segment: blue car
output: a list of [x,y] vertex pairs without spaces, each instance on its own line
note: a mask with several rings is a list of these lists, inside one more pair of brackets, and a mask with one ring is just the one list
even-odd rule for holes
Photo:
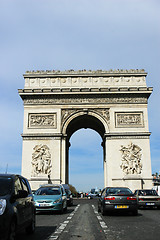
[[34,201],[36,209],[36,212],[49,211],[58,211],[62,213],[66,210],[67,210],[67,197],[64,189],[62,185],[60,184],[48,184],[46,185],[42,185],[34,194]]

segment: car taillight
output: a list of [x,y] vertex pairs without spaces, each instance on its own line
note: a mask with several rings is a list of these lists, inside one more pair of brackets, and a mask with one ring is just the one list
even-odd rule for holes
[[139,198],[139,200],[143,201],[145,199]]
[[157,198],[157,201],[160,201],[160,198]]
[[127,197],[127,200],[137,200],[136,197]]
[[115,200],[115,197],[104,197],[104,200]]

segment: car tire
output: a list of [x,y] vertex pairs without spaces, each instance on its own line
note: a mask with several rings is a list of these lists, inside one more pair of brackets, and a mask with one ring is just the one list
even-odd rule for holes
[[64,212],[63,204],[62,204],[60,212],[60,214],[63,214]]
[[104,217],[106,214],[106,213],[103,206],[101,204],[101,213]]
[[34,215],[31,222],[29,226],[25,229],[27,234],[33,234],[35,231],[35,213]]
[[64,211],[67,211],[67,204],[66,207],[65,206]]
[[16,234],[16,219],[12,219],[11,224],[10,222],[10,226],[8,238],[7,240],[15,240]]
[[101,212],[101,210],[98,204],[98,212]]

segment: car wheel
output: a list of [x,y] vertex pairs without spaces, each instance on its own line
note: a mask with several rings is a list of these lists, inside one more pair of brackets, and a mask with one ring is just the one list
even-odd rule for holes
[[101,204],[101,212],[103,216],[107,213],[104,211],[104,208]]
[[98,212],[101,212],[101,210],[98,204]]
[[64,211],[67,211],[67,203],[66,201]]
[[31,222],[29,226],[25,229],[27,234],[31,234],[35,232],[35,213],[34,215]]
[[16,234],[16,221],[14,218],[11,222],[10,227],[8,238],[8,240],[15,240]]
[[63,205],[63,203],[61,207],[60,213],[63,214],[64,210]]

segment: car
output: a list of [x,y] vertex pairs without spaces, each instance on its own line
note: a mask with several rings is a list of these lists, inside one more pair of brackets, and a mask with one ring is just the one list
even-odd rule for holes
[[24,229],[25,229],[27,233],[34,233],[35,229],[35,208],[33,200],[33,195],[32,195],[30,186],[28,180],[20,175],[12,174],[0,174],[0,239],[14,240],[18,231]]
[[36,191],[35,192],[33,196],[34,196],[34,201],[36,209],[36,212],[49,211],[58,211],[62,213],[66,210],[67,210],[67,197],[64,189],[62,185],[60,184],[45,184],[47,185],[43,185]]
[[86,196],[88,199],[92,199],[97,197],[98,195],[94,193],[89,192],[89,193],[86,194]]
[[145,208],[150,207],[148,208],[154,207],[158,207],[156,208],[160,209],[160,197],[156,191],[157,190],[149,189],[137,189],[139,190],[135,190],[135,195],[137,198],[138,206],[139,208],[144,207],[142,208],[147,207]]
[[107,187],[103,189],[101,195],[98,200],[98,212],[101,212],[103,216],[104,215],[108,212],[111,211],[123,211],[132,212],[133,215],[137,215],[138,214],[138,210],[137,199],[134,195],[132,191],[128,188],[124,187]]
[[73,204],[73,199],[72,192],[71,192],[68,184],[62,184],[63,188],[64,187],[67,197],[67,206],[72,206]]

